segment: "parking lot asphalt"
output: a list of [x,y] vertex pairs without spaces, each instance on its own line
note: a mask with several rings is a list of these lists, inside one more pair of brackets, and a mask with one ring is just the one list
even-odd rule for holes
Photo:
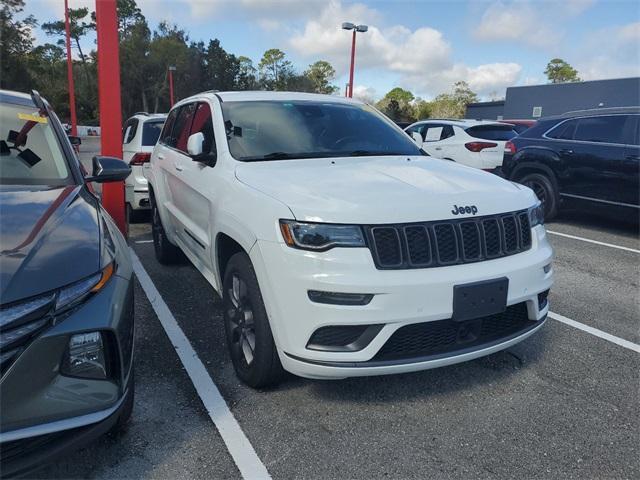
[[[311,381],[290,376],[279,388],[257,392],[238,382],[226,350],[219,297],[191,264],[163,267],[154,259],[149,224],[137,224],[130,227],[130,244],[266,468],[273,478],[640,478],[640,354],[550,318],[541,332],[505,351],[466,363],[413,374],[332,381]],[[118,439],[103,438],[38,473],[48,478],[239,478],[240,474],[175,353],[142,289],[136,288],[137,343],[136,364],[137,396],[130,430]],[[557,255],[554,264],[557,279],[550,298],[551,311],[632,342],[639,343],[640,311],[638,300],[640,253],[549,233]],[[572,212],[547,225],[549,231],[640,250],[637,227]]]

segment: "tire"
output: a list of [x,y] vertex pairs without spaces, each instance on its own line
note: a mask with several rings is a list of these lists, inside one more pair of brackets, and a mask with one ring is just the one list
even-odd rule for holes
[[227,265],[223,283],[223,314],[228,348],[237,376],[246,384],[255,389],[275,385],[283,379],[284,373],[273,338],[268,318],[254,269],[247,254],[240,252],[232,256]]
[[156,259],[163,265],[169,265],[178,263],[183,259],[182,254],[178,247],[172,244],[167,237],[157,207],[154,196],[150,194],[151,214],[151,221],[153,241]]
[[108,436],[116,437],[126,432],[128,428],[134,407],[135,393],[135,380],[134,371],[132,370],[128,388],[127,395],[123,403],[122,409],[117,421],[109,431]]
[[545,173],[529,173],[522,177],[518,182],[530,188],[531,188],[538,197],[544,208],[545,220],[551,220],[557,215],[559,203],[559,197],[557,189],[554,182]]

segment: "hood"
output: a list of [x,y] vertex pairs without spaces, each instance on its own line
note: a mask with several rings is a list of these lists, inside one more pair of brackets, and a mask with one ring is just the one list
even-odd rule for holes
[[5,304],[62,287],[98,271],[100,267],[100,229],[95,201],[82,187],[74,185],[65,187],[51,188],[24,186],[4,186],[0,188],[0,303]]
[[308,160],[292,160],[244,163],[235,169],[238,180],[286,204],[298,220],[338,223],[375,224],[413,222],[459,218],[468,214],[453,214],[457,207],[476,206],[478,216],[507,212],[527,208],[535,204],[535,196],[530,189],[505,180],[495,175],[451,162],[427,157],[364,157]]

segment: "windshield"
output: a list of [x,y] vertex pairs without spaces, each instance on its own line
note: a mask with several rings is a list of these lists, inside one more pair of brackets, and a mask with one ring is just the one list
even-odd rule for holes
[[6,104],[0,104],[0,184],[11,185],[67,185],[72,183],[72,178],[63,153],[57,140],[49,119],[40,115],[36,107],[29,107]]
[[142,146],[155,146],[157,142],[165,121],[164,119],[160,120],[148,121],[144,123],[142,133]]
[[420,151],[410,138],[372,108],[367,105],[312,101],[247,101],[243,102],[223,102],[222,108],[231,156],[242,161],[255,161],[303,158],[320,158],[344,156],[387,155],[422,155]]

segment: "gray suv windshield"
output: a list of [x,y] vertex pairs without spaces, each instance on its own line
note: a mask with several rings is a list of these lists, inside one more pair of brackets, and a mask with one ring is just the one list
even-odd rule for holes
[[7,104],[0,104],[0,184],[43,185],[67,185],[72,183],[73,179],[62,151],[48,117],[40,116],[36,108]]
[[222,102],[222,108],[230,152],[233,157],[242,161],[254,161],[347,156],[386,155],[422,155],[422,153],[409,137],[368,105],[312,101],[244,101],[244,102]]

